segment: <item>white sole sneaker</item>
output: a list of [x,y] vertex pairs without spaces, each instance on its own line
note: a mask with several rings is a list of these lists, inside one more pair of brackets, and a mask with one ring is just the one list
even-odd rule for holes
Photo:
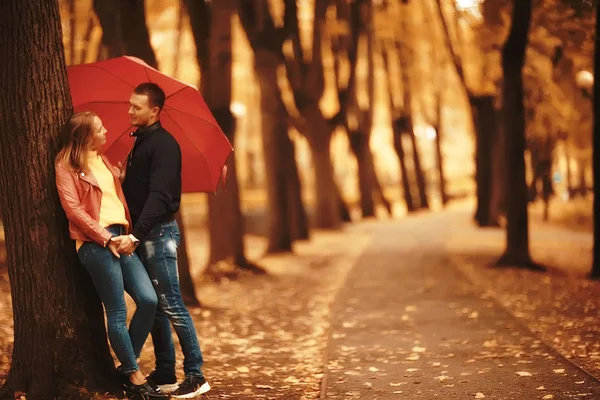
[[175,391],[179,386],[178,382],[173,384],[156,385],[163,391],[163,392],[168,393]]
[[190,399],[210,391],[211,388],[208,382],[206,382],[201,386],[194,392],[188,394],[180,395],[172,395],[171,398],[174,399]]

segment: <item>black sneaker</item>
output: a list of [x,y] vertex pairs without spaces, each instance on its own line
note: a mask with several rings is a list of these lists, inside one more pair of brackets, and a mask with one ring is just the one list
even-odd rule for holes
[[181,384],[171,395],[173,399],[190,399],[200,395],[209,391],[211,387],[203,376],[186,376],[185,380]]
[[154,388],[147,382],[140,385],[136,385],[130,382],[122,385],[128,399],[137,400],[169,400],[169,395],[161,391],[160,388]]
[[161,389],[162,391],[167,393],[172,392],[179,387],[176,376],[174,372],[169,373],[165,373],[160,371],[154,371],[146,378],[151,386],[155,386]]

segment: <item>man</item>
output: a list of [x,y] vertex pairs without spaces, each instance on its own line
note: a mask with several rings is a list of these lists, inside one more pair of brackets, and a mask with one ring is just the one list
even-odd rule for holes
[[[180,241],[180,234],[174,215],[179,210],[181,195],[181,148],[172,135],[161,126],[159,115],[165,101],[165,92],[155,83],[143,83],[136,87],[130,98],[129,116],[131,124],[139,129],[132,134],[136,140],[125,166],[123,185],[125,196],[129,206],[133,224],[133,230],[129,240],[124,240],[119,250],[130,253],[137,251],[155,287],[159,302],[152,334],[157,367],[147,379],[166,391],[172,391],[172,398],[191,398],[211,390],[201,371],[203,360],[193,321],[183,302],[180,292],[177,264],[177,251]],[[171,322],[179,339],[184,357],[185,380],[178,386],[175,372],[175,350],[171,330]]]

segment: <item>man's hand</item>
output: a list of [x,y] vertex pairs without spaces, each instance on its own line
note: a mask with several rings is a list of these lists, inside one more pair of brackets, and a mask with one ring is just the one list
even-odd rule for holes
[[117,166],[120,172],[119,178],[121,183],[123,183],[125,179],[126,173],[126,167],[121,161],[117,162]]
[[119,254],[118,250],[120,243],[119,237],[114,237],[112,238],[111,238],[106,247],[108,248],[115,257],[120,258],[120,254]]
[[122,254],[132,255],[136,248],[135,244],[131,238],[127,235],[122,235],[118,237],[120,244],[118,248],[118,252]]

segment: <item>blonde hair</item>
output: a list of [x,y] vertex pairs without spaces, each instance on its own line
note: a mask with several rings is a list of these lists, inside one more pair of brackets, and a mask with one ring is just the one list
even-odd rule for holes
[[71,168],[77,172],[87,171],[87,151],[90,150],[94,135],[94,119],[98,116],[93,112],[87,111],[73,114],[67,122],[63,130],[61,139],[62,147],[55,160],[56,164],[65,163]]

